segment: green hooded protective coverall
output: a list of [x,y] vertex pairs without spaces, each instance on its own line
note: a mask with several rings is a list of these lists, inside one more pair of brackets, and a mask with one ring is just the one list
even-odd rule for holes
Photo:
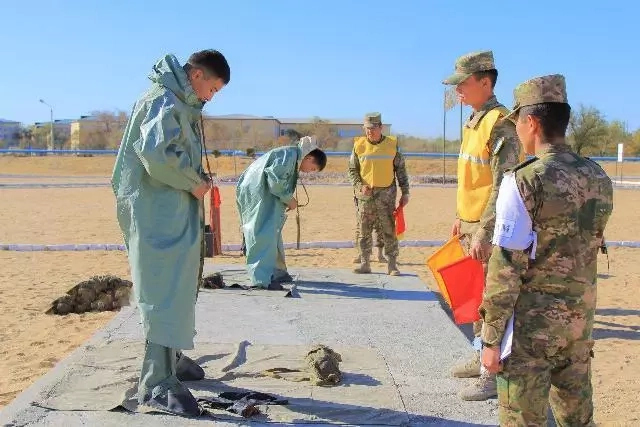
[[128,252],[135,297],[141,315],[146,341],[174,349],[192,349],[195,332],[195,306],[199,277],[202,237],[202,203],[191,194],[191,190],[203,182],[201,136],[199,124],[203,104],[196,96],[181,65],[173,55],[167,55],[156,63],[149,77],[153,84],[136,103],[126,128],[113,171],[112,183],[117,203],[117,215]]
[[286,268],[282,238],[282,229],[286,219],[285,215],[287,204],[293,197],[297,182],[299,165],[303,158],[317,147],[314,140],[308,137],[303,137],[296,146],[281,147],[269,151],[253,162],[240,176],[236,189],[236,200],[246,247],[246,259],[248,274],[253,286],[267,288],[272,280],[286,274]]

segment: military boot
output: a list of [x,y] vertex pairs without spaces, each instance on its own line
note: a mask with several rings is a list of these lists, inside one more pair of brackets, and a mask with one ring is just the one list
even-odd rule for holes
[[396,258],[394,257],[389,257],[388,266],[388,274],[394,276],[398,276],[401,274],[400,273],[397,267]]
[[479,378],[475,379],[473,383],[459,392],[459,396],[462,400],[469,401],[484,401],[488,399],[497,397],[497,391],[496,376],[486,371],[481,374]]
[[378,255],[378,262],[383,263],[387,263],[387,259],[384,257],[383,253],[383,249],[382,247],[378,247],[377,251]]
[[353,272],[359,274],[366,274],[371,273],[371,269],[370,265],[369,256],[362,256],[362,260],[360,266],[360,267],[354,269]]
[[361,257],[362,256],[358,255],[357,256],[353,258],[352,262],[355,264],[360,264],[361,262]]
[[180,351],[176,355],[177,359],[176,368],[176,376],[179,381],[196,381],[201,380],[205,377],[205,373],[202,367],[193,360]]
[[481,370],[480,353],[475,350],[473,357],[459,364],[454,366],[451,371],[453,377],[462,378],[471,378],[480,376]]

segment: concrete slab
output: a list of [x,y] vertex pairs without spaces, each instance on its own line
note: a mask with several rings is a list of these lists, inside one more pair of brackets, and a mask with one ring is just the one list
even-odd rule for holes
[[[198,334],[195,343],[235,343],[245,340],[255,344],[306,345],[320,342],[329,345],[362,346],[373,349],[382,357],[396,388],[406,414],[406,425],[418,426],[423,425],[461,426],[497,425],[497,405],[495,400],[484,402],[462,402],[455,394],[467,382],[451,378],[449,374],[450,365],[470,354],[471,347],[467,338],[452,322],[436,297],[417,276],[409,273],[396,278],[381,274],[357,275],[347,270],[291,268],[295,280],[299,298],[285,298],[282,291],[202,290],[198,300],[196,318]],[[143,340],[137,310],[131,307],[121,310],[111,323],[21,394],[0,412],[0,426],[81,425],[119,426],[174,425],[199,425],[212,419],[188,420],[172,416],[130,413],[123,411],[52,411],[30,405],[39,397],[50,393],[90,346],[117,340]],[[242,266],[206,264],[205,274],[221,270],[227,284],[248,284]],[[220,425],[239,425],[234,423],[216,422]]]

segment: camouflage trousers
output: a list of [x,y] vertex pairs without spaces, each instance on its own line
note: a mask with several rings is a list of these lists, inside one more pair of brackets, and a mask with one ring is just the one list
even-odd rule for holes
[[[356,225],[355,230],[354,247],[358,248],[360,237],[360,230],[361,226],[360,215],[358,209],[358,198],[354,196],[354,202],[356,209]],[[376,221],[373,228],[375,232],[376,237],[376,241],[375,246],[379,248],[384,248],[384,240],[383,235],[381,231],[380,225],[378,221]]]
[[[466,255],[469,255],[471,250],[471,243],[473,236],[479,227],[479,223],[472,223],[461,221],[460,238],[460,242]],[[481,333],[483,321],[481,319],[473,322],[473,331],[475,337],[479,337]],[[484,276],[486,282],[487,269],[488,263],[483,263]]]
[[397,258],[399,252],[398,247],[398,241],[395,232],[395,220],[393,214],[396,204],[397,189],[394,185],[386,188],[373,188],[371,196],[366,197],[362,196],[358,196],[358,211],[360,228],[358,246],[359,252],[362,257],[370,257],[372,251],[373,241],[372,235],[376,223],[379,225],[384,243],[385,253],[389,258]]
[[534,334],[528,332],[528,336],[520,336],[516,328],[513,342],[512,353],[504,362],[503,371],[497,374],[497,384],[500,426],[547,426],[548,405],[550,406],[558,426],[594,426],[593,413],[591,374],[591,361],[593,341],[579,341],[571,343],[562,350],[556,352],[554,347],[540,338],[545,336],[543,331],[539,331]]

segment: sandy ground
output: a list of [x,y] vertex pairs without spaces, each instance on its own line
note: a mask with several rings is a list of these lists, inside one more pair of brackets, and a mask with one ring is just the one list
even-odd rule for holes
[[[114,313],[83,314],[61,317],[44,314],[51,301],[81,280],[97,274],[114,274],[129,279],[126,255],[121,252],[24,253],[0,252],[0,338],[3,344],[0,350],[0,407],[6,404],[112,318]],[[632,249],[611,249],[609,276],[604,255],[600,255],[599,299],[595,333],[596,341],[593,382],[595,388],[596,420],[603,425],[637,425],[640,421],[640,298],[635,290],[640,267],[636,260],[639,252]],[[116,222],[113,196],[109,188],[53,189],[0,189],[0,243],[121,243],[121,236]],[[347,187],[308,186],[311,204],[301,209],[302,241],[349,240],[353,234],[354,213],[351,190]],[[446,239],[454,212],[454,188],[415,188],[406,211],[407,239]],[[0,157],[0,174],[77,175],[108,176],[114,158],[81,158],[65,159],[57,158],[13,159]],[[621,190],[615,193],[615,209],[606,237],[611,240],[640,240],[640,228],[633,209],[640,201],[640,192]],[[352,248],[339,250],[287,250],[287,261],[290,266],[352,267],[350,261],[355,252]],[[223,242],[240,243],[232,186],[221,187]],[[434,249],[404,248],[401,252],[401,270],[417,272],[429,287],[435,288],[434,281],[424,266],[425,259]],[[284,231],[284,241],[295,242],[295,217],[291,214]],[[243,263],[239,254],[228,254],[207,261],[215,263]],[[412,167],[427,170],[434,162],[421,161]],[[374,269],[384,270],[384,265],[374,265]],[[36,182],[38,179],[26,179],[22,182]]]
[[[81,157],[61,157],[56,156],[26,157],[0,156],[0,174],[27,174],[67,176],[71,175],[94,176],[110,176],[113,168],[115,157],[111,156]],[[235,175],[241,173],[252,160],[244,157],[233,158],[224,156],[217,159],[209,155],[212,172],[217,172],[221,175]],[[441,175],[443,171],[443,159],[429,159],[407,158],[407,166],[409,174],[428,174]],[[348,159],[344,157],[329,157],[326,172],[346,172],[348,168]],[[622,167],[622,173],[626,176],[640,176],[640,162],[625,162]],[[444,168],[446,175],[452,175],[456,173],[456,158],[445,158]],[[620,172],[619,166],[614,162],[606,162],[602,164],[608,174],[617,177]]]

